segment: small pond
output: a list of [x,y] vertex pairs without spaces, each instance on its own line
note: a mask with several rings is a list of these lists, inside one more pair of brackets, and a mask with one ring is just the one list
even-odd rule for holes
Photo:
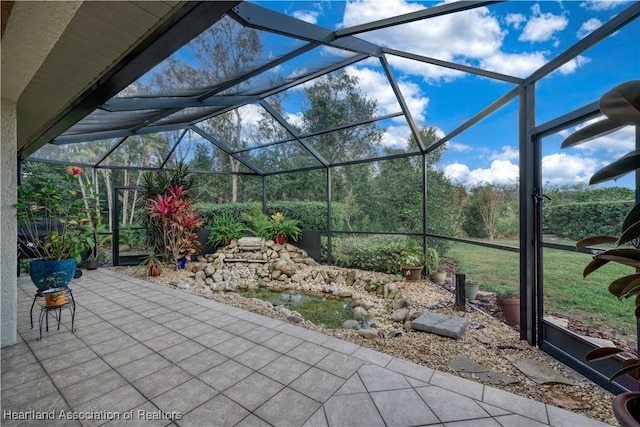
[[328,328],[333,329],[340,328],[342,324],[345,320],[353,319],[353,311],[351,305],[351,299],[338,298],[327,295],[292,292],[285,291],[281,292],[260,288],[260,289],[249,291],[239,291],[240,295],[247,298],[256,298],[270,302],[275,306],[283,306],[290,310],[294,310],[301,314],[303,318],[317,325],[323,324]]

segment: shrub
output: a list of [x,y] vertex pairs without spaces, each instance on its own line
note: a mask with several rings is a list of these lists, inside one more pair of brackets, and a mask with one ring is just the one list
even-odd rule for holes
[[[303,230],[326,230],[327,207],[326,203],[305,201],[306,202],[296,202],[278,201],[276,202],[269,202],[267,206],[267,214],[270,215],[280,211],[288,218],[299,221],[299,227]],[[256,205],[260,210],[262,206],[255,203],[240,203],[226,204],[202,203],[196,203],[200,213],[203,218],[205,225],[211,226],[216,216],[225,213],[240,219],[247,227],[251,226],[246,218]],[[336,230],[342,230],[344,226],[345,217],[348,207],[342,203],[332,203],[332,227]]]
[[[398,273],[399,267],[403,262],[406,253],[406,249],[410,238],[405,236],[376,235],[374,236],[343,238],[333,239],[332,256],[335,264],[343,267],[356,268],[393,274]],[[426,265],[428,271],[436,271],[439,260],[437,250],[428,247]]]
[[226,245],[232,240],[237,240],[245,235],[248,230],[246,226],[238,219],[228,213],[224,212],[215,218],[212,225],[207,229],[211,232],[207,240],[214,248],[221,244]]
[[618,231],[621,223],[634,204],[633,200],[627,201],[599,202],[574,203],[555,206],[548,206],[543,209],[543,233],[551,234],[564,238],[579,240],[588,236],[599,235],[615,235]]

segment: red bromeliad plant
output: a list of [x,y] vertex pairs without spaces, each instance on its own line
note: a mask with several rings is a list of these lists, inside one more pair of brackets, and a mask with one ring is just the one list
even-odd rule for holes
[[185,197],[187,193],[181,186],[170,186],[168,194],[161,194],[147,201],[145,211],[153,227],[161,238],[164,252],[171,255],[173,262],[177,264],[179,258],[192,254],[200,249],[200,244],[197,239],[197,231],[202,225],[202,219],[193,206],[191,201]]

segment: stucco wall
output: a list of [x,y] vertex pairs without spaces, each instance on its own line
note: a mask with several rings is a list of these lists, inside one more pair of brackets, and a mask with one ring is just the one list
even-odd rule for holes
[[15,207],[17,182],[16,175],[17,153],[16,114],[16,103],[2,98],[1,103],[0,173],[0,307],[1,325],[0,348],[17,343],[17,283],[16,266],[17,248],[16,244],[17,236],[16,213]]

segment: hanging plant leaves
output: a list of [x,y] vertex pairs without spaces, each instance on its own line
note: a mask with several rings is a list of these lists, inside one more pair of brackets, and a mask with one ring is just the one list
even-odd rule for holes
[[586,362],[592,362],[602,360],[624,352],[622,349],[615,347],[602,347],[590,351],[586,354],[585,358]]
[[561,145],[562,149],[567,148],[592,140],[621,129],[624,125],[610,119],[605,118],[576,131],[564,140]]
[[606,236],[597,236],[586,238],[581,240],[576,243],[576,249],[582,249],[590,246],[609,243],[614,243],[618,241],[617,237],[610,236]]
[[626,228],[621,236],[618,244],[621,245],[629,242],[639,237],[640,237],[640,221],[639,221]]
[[621,369],[615,373],[610,377],[609,382],[610,382],[619,377],[625,374],[628,374],[633,377],[637,379],[637,372],[633,373],[635,371],[640,368],[640,364],[636,362],[636,363],[632,364]]
[[614,295],[620,299],[626,298],[634,294],[637,294],[640,290],[640,274],[633,274],[631,275],[625,276],[617,279],[610,284],[608,288],[609,292]]
[[612,163],[597,171],[590,179],[589,185],[592,185],[618,178],[637,169],[640,164],[640,149],[636,149],[620,158]]
[[621,84],[615,87],[603,95],[600,100],[599,106],[601,111],[610,119],[625,125],[640,126],[640,80],[633,80]]
[[604,252],[594,257],[596,259],[612,261],[635,268],[640,268],[640,251],[633,249],[613,249]]
[[583,272],[583,277],[587,276],[609,262],[609,260],[594,258],[585,268]]
[[640,203],[637,203],[627,215],[623,223],[622,228],[622,234],[619,240],[619,245],[627,243],[637,238],[640,238]]

